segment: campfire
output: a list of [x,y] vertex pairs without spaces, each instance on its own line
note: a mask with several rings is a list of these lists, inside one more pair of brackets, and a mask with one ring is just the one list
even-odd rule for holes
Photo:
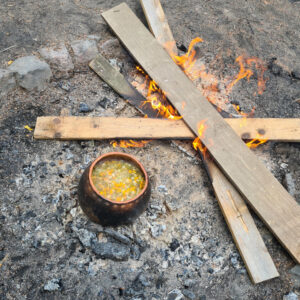
[[[299,231],[300,209],[294,200],[248,148],[255,148],[269,140],[289,140],[285,137],[280,137],[280,122],[276,121],[276,128],[266,129],[275,120],[253,118],[256,107],[244,112],[239,103],[230,101],[230,94],[234,89],[238,89],[241,81],[249,81],[254,74],[257,79],[257,92],[253,96],[262,94],[266,88],[267,79],[264,74],[267,66],[261,59],[243,54],[236,58],[234,67],[236,71],[234,76],[222,76],[211,71],[199,58],[198,49],[204,41],[199,36],[192,40],[186,52],[180,55],[159,2],[151,5],[146,0],[141,2],[154,38],[126,5],[122,4],[104,13],[103,17],[137,62],[135,81],[131,84],[100,55],[90,63],[90,67],[107,83],[128,102],[137,108],[145,117],[134,120],[126,119],[89,119],[70,117],[49,117],[39,118],[35,131],[35,138],[84,139],[112,139],[111,144],[115,147],[143,147],[156,138],[173,138],[194,140],[189,143],[200,153],[212,184],[218,202],[253,282],[256,283],[276,277],[278,273],[246,205],[250,205],[295,260],[300,261]],[[134,130],[118,128],[114,130],[112,122],[137,125]],[[75,121],[88,130],[74,133],[69,128]],[[104,136],[97,129],[105,124],[108,133]],[[284,120],[284,124],[292,120]]]

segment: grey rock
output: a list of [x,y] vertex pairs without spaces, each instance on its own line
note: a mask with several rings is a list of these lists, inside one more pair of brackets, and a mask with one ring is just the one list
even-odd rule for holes
[[51,291],[49,292],[60,290],[61,288],[61,280],[59,279],[51,279],[53,280],[49,280],[44,286],[44,290],[47,291]]
[[16,78],[19,85],[24,88],[30,91],[34,90],[41,91],[45,90],[50,79],[52,75],[51,69],[47,63],[40,60],[34,56],[25,56],[27,57],[22,57],[16,60],[9,66],[9,70],[16,73]]
[[92,111],[92,109],[85,103],[80,103],[79,106],[79,112],[84,113]]
[[176,289],[172,290],[172,291],[168,293],[167,300],[180,300],[184,299],[184,295],[182,293],[179,289]]
[[104,233],[105,233],[120,242],[127,245],[131,244],[131,242],[129,238],[128,238],[124,235],[110,228],[106,228],[105,230],[104,228]]
[[127,246],[121,244],[108,242],[104,243],[95,242],[93,243],[92,244],[92,251],[101,258],[104,259],[109,259],[119,261],[123,261],[128,260],[130,253],[130,248]]
[[299,299],[297,295],[293,292],[291,292],[287,295],[283,296],[283,300],[298,300]]
[[9,91],[13,90],[16,86],[16,81],[14,76],[14,72],[8,71],[10,70],[0,69],[0,99],[3,95],[4,97]]
[[157,188],[159,192],[164,194],[168,194],[168,191],[165,185],[161,185],[157,187]]
[[172,241],[169,246],[170,250],[174,252],[176,249],[180,247],[180,244],[178,240],[174,238],[173,237]]
[[110,39],[101,44],[100,49],[101,53],[103,53],[106,57],[113,58],[117,57],[119,58],[124,57],[128,55],[125,50],[124,47],[122,47],[118,39],[114,38],[112,39]]
[[162,235],[163,233],[166,229],[166,225],[165,224],[161,224],[155,223],[150,227],[152,228],[150,228],[152,236],[155,238],[156,238]]
[[39,51],[40,55],[47,61],[51,64],[55,66],[58,70],[63,71],[70,71],[74,69],[74,66],[70,55],[64,43],[62,43],[55,47],[49,47],[41,48]]
[[89,39],[85,40],[77,40],[72,42],[71,45],[72,49],[74,53],[76,63],[81,64],[85,64],[90,62],[91,60],[95,58],[98,53],[98,50],[96,41],[92,39]]
[[230,259],[232,264],[234,267],[238,265],[238,261],[237,257],[233,257]]
[[138,274],[138,275],[134,281],[134,284],[137,285],[141,286],[142,287],[147,287],[151,285],[151,284],[147,277],[142,273]]
[[109,98],[105,97],[103,99],[98,102],[98,103],[103,109],[107,109],[107,108],[115,106],[113,104],[113,103]]
[[130,257],[135,260],[139,260],[141,256],[141,252],[138,246],[137,245],[133,245],[131,248],[131,253]]
[[184,281],[184,286],[185,288],[189,288],[193,286],[194,284],[195,286],[196,281],[192,279],[188,279]]
[[194,293],[188,290],[183,290],[183,292],[182,292],[184,296],[188,299],[192,300],[196,299],[196,297]]
[[290,268],[290,273],[294,275],[299,277],[300,279],[300,265],[299,264],[295,266],[291,269]]
[[96,234],[85,229],[80,229],[76,232],[79,239],[83,246],[87,247],[91,247],[92,246],[92,242],[96,240],[97,239]]

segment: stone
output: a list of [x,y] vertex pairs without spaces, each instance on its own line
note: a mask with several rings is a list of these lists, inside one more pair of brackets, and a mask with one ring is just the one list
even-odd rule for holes
[[74,65],[72,61],[71,57],[64,43],[62,43],[55,47],[45,47],[40,49],[39,52],[42,57],[52,65],[55,66],[58,70],[63,71],[67,71],[65,72],[71,71],[74,69]]
[[87,247],[91,247],[92,246],[92,242],[96,240],[97,239],[96,234],[85,229],[80,229],[76,232],[79,239],[83,246]]
[[163,233],[166,229],[166,225],[165,224],[161,224],[155,223],[150,227],[152,228],[150,228],[152,236],[155,238],[156,238],[162,235]]
[[16,81],[14,76],[14,72],[8,71],[10,70],[0,69],[0,98],[6,95],[9,91],[13,90],[16,86]]
[[188,290],[183,290],[183,295],[188,299],[192,300],[196,299],[196,297],[194,293]]
[[104,109],[106,109],[113,106],[112,103],[112,102],[109,98],[105,97],[97,103]]
[[81,102],[79,105],[79,111],[80,113],[84,113],[92,111],[92,109],[85,103]]
[[165,185],[161,185],[157,187],[157,188],[159,192],[164,194],[168,194],[168,191]]
[[75,58],[75,62],[79,64],[86,64],[90,62],[91,60],[95,58],[98,53],[98,50],[96,41],[92,39],[88,39],[86,40],[77,40],[72,42],[71,45]]
[[289,272],[294,275],[299,277],[300,279],[300,265],[299,264],[297,265],[292,268],[291,268]]
[[169,246],[170,250],[174,252],[179,246],[180,248],[180,244],[177,239],[173,238],[173,239]]
[[130,248],[127,246],[118,243],[106,242],[108,243],[95,242],[93,243],[92,244],[92,251],[98,256],[103,259],[109,259],[117,261],[124,261],[128,260],[130,253]]
[[126,52],[126,51],[117,38],[113,38],[104,42],[100,45],[100,49],[101,53],[108,58],[113,58],[117,57],[120,58],[128,56],[128,55]]
[[150,281],[148,279],[144,274],[141,273],[135,278],[134,283],[136,285],[140,285],[142,287],[147,287],[151,285]]
[[106,228],[105,230],[104,228],[104,233],[105,233],[110,236],[114,238],[116,240],[122,243],[127,245],[131,244],[131,242],[129,238],[128,238],[124,235],[110,228]]
[[51,279],[53,280],[49,280],[44,286],[44,290],[47,291],[51,292],[54,291],[60,290],[62,286],[61,285],[61,279]]
[[41,91],[45,90],[52,76],[51,70],[49,66],[46,62],[40,60],[34,56],[25,56],[27,57],[22,57],[14,61],[9,67],[9,71],[15,72],[16,74],[17,83],[22,87],[29,91],[38,90],[36,91]]
[[184,299],[184,295],[182,293],[179,289],[176,289],[172,290],[172,291],[168,293],[167,300],[182,300]]
[[300,288],[300,266],[299,264],[295,266],[289,270],[289,272],[291,275],[294,285],[295,288]]
[[133,245],[131,248],[131,253],[130,257],[135,260],[139,260],[141,256],[141,252],[138,246],[139,245]]
[[290,292],[290,293],[284,296],[283,295],[283,300],[298,300],[299,299],[297,295],[293,292]]

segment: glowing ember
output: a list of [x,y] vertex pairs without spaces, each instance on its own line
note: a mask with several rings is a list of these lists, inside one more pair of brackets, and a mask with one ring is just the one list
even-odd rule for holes
[[114,148],[117,147],[125,148],[134,147],[143,147],[150,142],[152,141],[150,140],[143,140],[139,141],[129,140],[120,140],[119,142],[115,141],[110,142]]
[[98,163],[94,168],[92,172],[92,180],[96,188],[100,195],[109,200],[117,201],[122,202],[135,198],[143,189],[145,185],[145,180],[144,176],[139,168],[133,164],[125,160],[120,159],[118,160],[109,160],[102,162]]
[[267,139],[262,139],[261,135],[258,134],[257,138],[256,139],[252,139],[252,140],[246,143],[247,146],[252,149],[258,147],[258,146],[267,142]]

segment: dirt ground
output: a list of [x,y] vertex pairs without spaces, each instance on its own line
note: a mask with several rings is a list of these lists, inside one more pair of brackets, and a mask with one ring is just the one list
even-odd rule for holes
[[[36,141],[24,125],[34,128],[37,116],[59,115],[64,107],[73,115],[81,115],[78,104],[85,103],[93,110],[85,115],[96,116],[139,116],[136,110],[128,105],[92,72],[85,66],[75,66],[75,71],[68,77],[61,78],[54,76],[45,92],[28,92],[19,88],[0,101],[0,282],[0,299],[180,299],[180,293],[186,299],[281,299],[290,292],[300,295],[300,279],[291,275],[290,270],[296,264],[256,216],[255,221],[281,277],[256,285],[252,284],[220,211],[209,180],[201,161],[187,154],[170,141],[153,141],[142,148],[116,149],[134,155],[143,163],[151,178],[152,193],[149,206],[144,214],[132,225],[115,228],[110,231],[89,221],[78,206],[77,187],[82,171],[99,155],[115,150],[108,141]],[[231,94],[229,100],[240,105],[246,112],[256,107],[255,117],[300,117],[300,40],[300,2],[295,0],[229,1],[161,0],[177,45],[184,50],[193,38],[200,36],[205,40],[198,49],[200,58],[217,77],[233,76],[239,70],[234,58],[244,53],[258,57],[266,63],[266,89],[262,95],[257,94],[257,76],[239,83]],[[115,38],[101,17],[101,12],[120,3],[120,1],[66,0],[38,1],[0,0],[0,69],[6,68],[8,61],[27,55],[35,54],[41,46],[55,45],[62,41],[68,45],[72,41],[94,33],[99,36],[99,49],[108,40]],[[295,199],[300,203],[300,145],[296,143],[274,143],[268,142],[254,151],[280,182],[288,188],[292,181]],[[97,256],[91,243],[93,239],[106,243],[111,243],[129,253],[128,260],[102,259]],[[120,47],[116,46],[106,56],[117,60],[127,78],[135,79],[134,63]],[[145,20],[139,1],[125,1],[145,24]],[[105,109],[98,103],[106,97],[112,105]],[[11,46],[15,46],[6,52],[1,50]]]

